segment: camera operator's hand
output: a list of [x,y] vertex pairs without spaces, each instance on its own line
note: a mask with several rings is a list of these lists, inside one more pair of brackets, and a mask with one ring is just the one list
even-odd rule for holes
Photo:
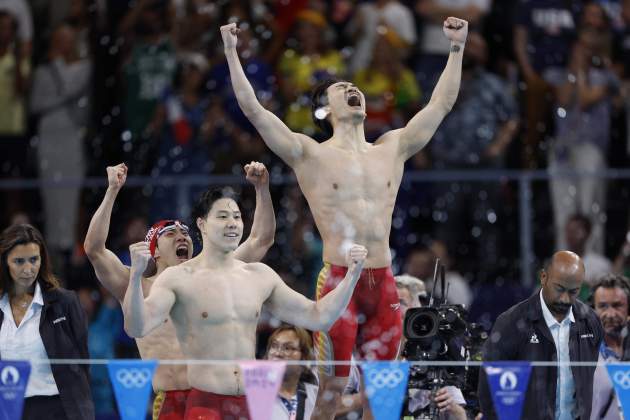
[[448,392],[446,388],[442,388],[437,391],[434,399],[437,406],[441,412],[450,412],[452,407],[454,404],[453,400],[451,396]]
[[446,388],[441,388],[436,394],[434,400],[441,414],[445,414],[447,419],[452,420],[463,420],[467,419],[465,410],[459,405],[455,402],[450,394]]

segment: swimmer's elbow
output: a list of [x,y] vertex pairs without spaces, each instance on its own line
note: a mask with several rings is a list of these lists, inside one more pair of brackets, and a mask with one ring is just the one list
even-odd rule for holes
[[85,238],[83,245],[87,258],[92,259],[98,256],[100,252],[102,252],[105,248],[103,244],[99,244],[98,242],[93,240],[88,237]]
[[319,310],[317,310],[316,321],[316,325],[313,329],[317,331],[329,331],[332,327],[341,314],[333,314]]

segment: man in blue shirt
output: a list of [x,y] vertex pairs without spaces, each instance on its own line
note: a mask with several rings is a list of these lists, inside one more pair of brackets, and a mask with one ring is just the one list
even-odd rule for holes
[[[593,287],[592,295],[594,309],[601,321],[605,332],[604,339],[600,347],[599,362],[604,363],[612,363],[630,360],[630,342],[627,338],[628,332],[628,316],[630,296],[630,280],[620,275],[609,274],[602,277]],[[593,397],[591,419],[620,420],[621,416],[620,406],[605,366],[601,363],[596,369],[594,374]]]

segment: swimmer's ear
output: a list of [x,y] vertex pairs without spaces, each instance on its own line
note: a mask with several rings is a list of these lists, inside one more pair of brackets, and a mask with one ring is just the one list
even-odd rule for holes
[[199,217],[196,220],[196,224],[198,228],[202,235],[204,235],[204,231],[205,221],[203,218]]
[[160,257],[160,252],[158,248],[156,246],[154,253],[153,258],[156,259],[159,257]]

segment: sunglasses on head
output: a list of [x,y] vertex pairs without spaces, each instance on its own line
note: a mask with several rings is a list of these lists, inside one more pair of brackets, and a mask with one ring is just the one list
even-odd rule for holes
[[177,220],[171,220],[167,222],[158,230],[157,237],[159,237],[165,233],[169,232],[170,231],[175,231],[178,227],[182,230],[184,234],[188,236],[189,234],[189,230],[188,226],[184,224]]

